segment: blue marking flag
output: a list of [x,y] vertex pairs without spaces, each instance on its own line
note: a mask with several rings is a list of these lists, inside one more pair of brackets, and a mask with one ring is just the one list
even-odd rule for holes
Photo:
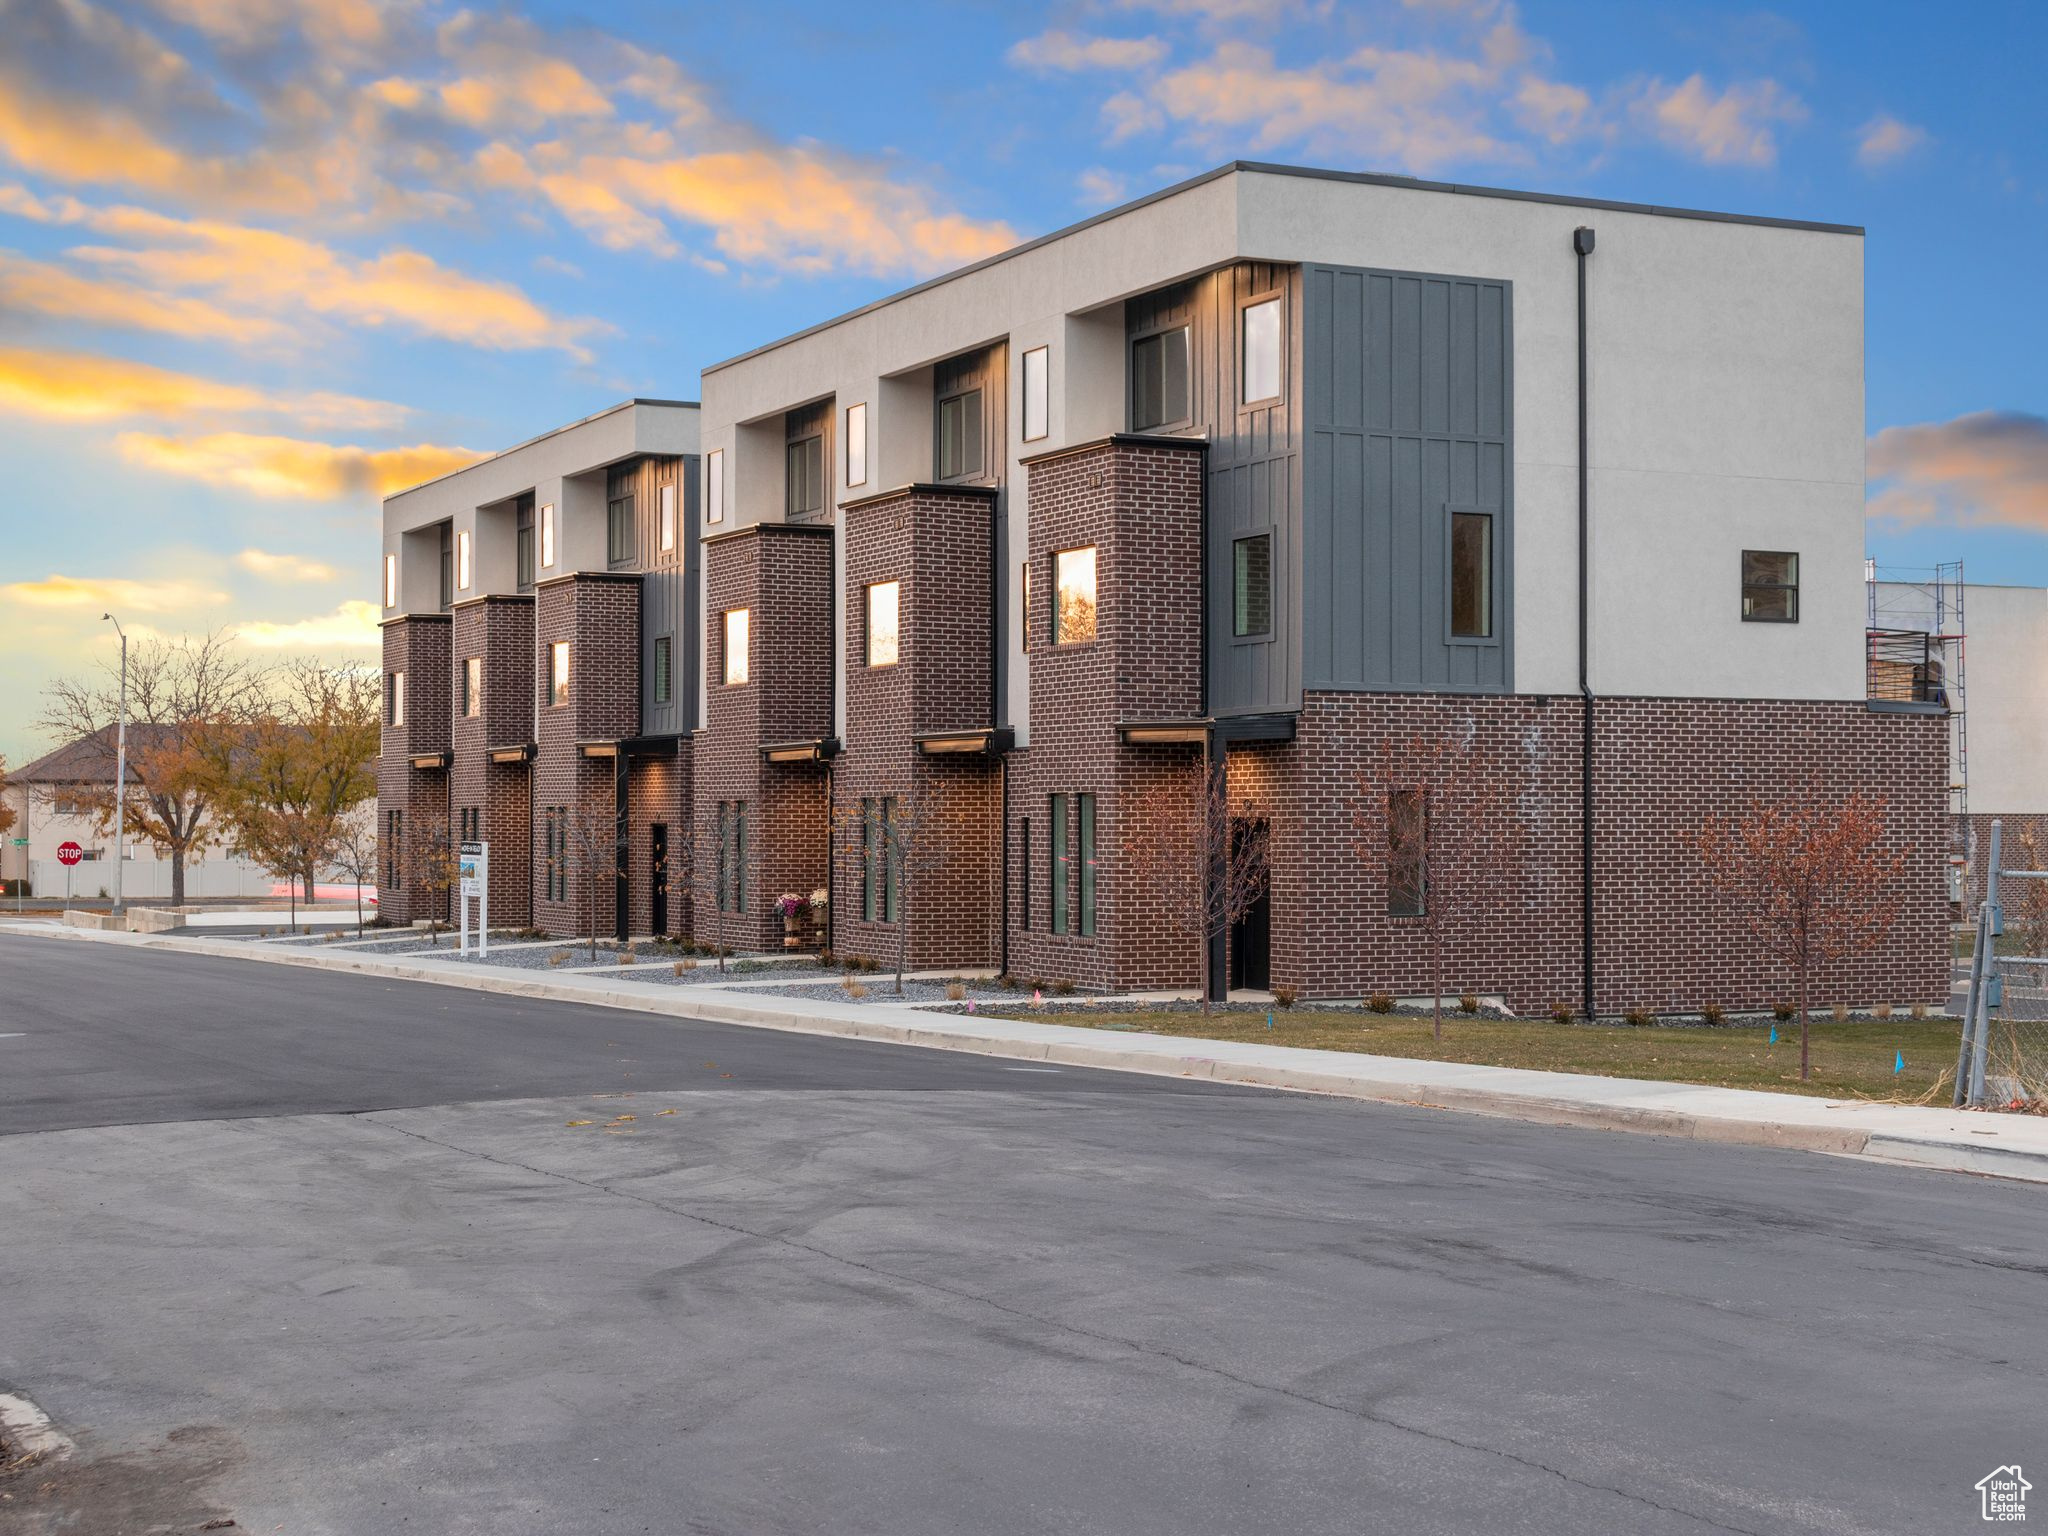
[[1897,1075],[1903,1072],[1905,1066],[1902,1049],[1895,1051],[1895,1057],[1894,1074]]
[[1777,1028],[1774,1022],[1770,1030],[1768,1043],[1773,1044],[1777,1043]]
[[1270,1031],[1273,1027],[1273,1013],[1269,1010],[1267,1022]]

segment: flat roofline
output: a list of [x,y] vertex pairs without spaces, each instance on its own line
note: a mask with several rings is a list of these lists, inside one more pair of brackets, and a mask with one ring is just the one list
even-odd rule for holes
[[544,432],[506,448],[491,453],[473,463],[410,486],[382,498],[380,507],[431,486],[467,473],[567,432],[572,431],[632,407],[643,406],[701,409],[700,401],[643,397],[632,397],[586,416]]
[[703,368],[701,377],[720,371],[942,285],[1009,260],[1037,248],[1238,172],[1242,172],[1540,203],[1598,210],[1846,235],[1862,238],[1867,231],[1859,226],[1481,186],[1378,173],[1341,171],[1267,162],[1235,160],[917,284]]

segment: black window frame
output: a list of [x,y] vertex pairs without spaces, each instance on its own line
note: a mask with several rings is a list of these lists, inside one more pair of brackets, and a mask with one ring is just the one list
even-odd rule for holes
[[1076,827],[1075,832],[1078,881],[1078,908],[1076,930],[1081,938],[1095,937],[1097,913],[1096,800],[1094,793],[1082,792],[1074,795]]
[[1063,793],[1052,793],[1049,797],[1048,822],[1049,844],[1049,932],[1062,936],[1069,931],[1070,919],[1068,898],[1071,872],[1069,845],[1068,796]]
[[607,471],[607,562],[610,569],[634,564],[637,552],[636,468],[630,466],[624,469],[614,468]]
[[[1443,550],[1444,568],[1444,643],[1465,646],[1497,646],[1500,642],[1500,599],[1501,595],[1499,517],[1492,508],[1452,505],[1446,507]],[[1483,632],[1468,632],[1458,629],[1458,534],[1461,519],[1482,520],[1485,528],[1484,549],[1485,569],[1481,596],[1484,606],[1485,628]]]
[[667,705],[673,702],[673,636],[666,634],[654,636],[651,657],[653,703],[657,705]]
[[440,523],[440,537],[439,610],[445,612],[452,608],[454,592],[454,534],[452,521]]
[[[939,483],[959,483],[984,478],[987,473],[986,399],[982,385],[978,382],[936,399],[934,407],[934,478]],[[947,459],[948,407],[957,407],[961,424],[958,462],[949,468]],[[971,420],[973,430],[973,453],[968,454],[965,424]],[[970,414],[968,401],[973,402]]]
[[825,506],[824,435],[821,431],[787,441],[785,452],[785,516],[792,520],[820,516]]
[[[1741,553],[1741,620],[1746,623],[1797,624],[1800,614],[1799,551],[1743,549]],[[1790,561],[1790,580],[1773,582],[1752,580],[1749,567],[1753,557]],[[1752,612],[1753,594],[1785,594],[1788,600],[1789,614]]]
[[517,591],[524,592],[533,590],[536,578],[536,520],[534,499],[530,494],[520,498],[515,510],[515,583]]
[[[1190,426],[1193,420],[1192,327],[1188,320],[1182,319],[1132,335],[1127,343],[1127,416],[1132,432],[1149,433],[1169,432]],[[1145,381],[1143,359],[1145,349],[1157,343],[1161,360],[1159,372],[1160,411],[1165,412],[1167,378],[1165,338],[1178,334],[1181,340],[1180,415],[1163,415],[1157,420],[1145,421],[1140,412],[1141,390]]]
[[[1231,577],[1232,639],[1249,641],[1270,640],[1274,635],[1273,612],[1273,532],[1269,529],[1234,537],[1232,541]],[[1241,553],[1254,544],[1264,548],[1263,595],[1264,623],[1253,628]]]

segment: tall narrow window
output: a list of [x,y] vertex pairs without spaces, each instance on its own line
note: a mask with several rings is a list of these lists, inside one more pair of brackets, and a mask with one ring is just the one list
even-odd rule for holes
[[862,916],[865,921],[877,921],[880,898],[879,864],[882,835],[878,820],[878,802],[874,797],[862,799]]
[[723,633],[724,648],[723,665],[723,678],[727,685],[745,684],[749,679],[749,645],[750,609],[740,608],[725,611]]
[[454,542],[452,524],[442,523],[439,530],[440,550],[440,570],[439,607],[445,611],[452,606],[454,586]]
[[901,850],[899,846],[899,803],[895,796],[883,796],[880,802],[881,847],[883,886],[882,921],[889,923],[898,922],[900,915],[900,892]]
[[1048,347],[1038,347],[1025,352],[1022,357],[1022,437],[1026,442],[1045,438],[1049,431]]
[[1096,930],[1095,795],[1081,794],[1076,797],[1079,891],[1078,931],[1082,936],[1093,936]]
[[1020,597],[1019,604],[1020,626],[1020,648],[1026,652],[1030,652],[1031,618],[1031,562],[1027,560],[1020,566]]
[[531,590],[535,580],[535,506],[530,494],[519,499],[516,510],[516,584],[519,591]]
[[1185,422],[1190,419],[1188,330],[1183,327],[1136,339],[1131,348],[1131,422],[1133,430],[1144,431]]
[[1425,915],[1427,894],[1428,822],[1426,792],[1412,789],[1389,791],[1386,802],[1388,887],[1387,891],[1388,915],[1396,917],[1417,917]]
[[1264,636],[1272,630],[1271,534],[1261,534],[1233,540],[1233,634],[1238,637]]
[[1281,299],[1275,298],[1245,306],[1241,318],[1241,402],[1248,405],[1273,400],[1281,394],[1282,324]]
[[1032,850],[1032,821],[1030,817],[1021,818],[1020,855],[1020,886],[1021,902],[1020,927],[1027,932],[1032,927],[1032,907],[1033,885],[1031,860]]
[[555,508],[553,503],[540,507],[540,564],[542,569],[552,569],[555,563]]
[[900,583],[892,581],[869,584],[866,589],[866,660],[869,667],[894,666],[899,660],[899,611]]
[[472,586],[471,532],[463,529],[456,534],[456,589],[466,591]]
[[663,552],[672,552],[676,546],[676,498],[677,486],[670,482],[659,487],[659,549]]
[[387,674],[386,703],[386,724],[395,727],[402,727],[405,723],[405,672],[394,671]]
[[823,435],[819,434],[788,443],[786,453],[786,513],[791,519],[812,516],[822,511],[824,503],[823,468]]
[[397,556],[393,553],[387,553],[384,557],[384,605],[388,610],[397,606]]
[[1053,638],[1056,645],[1085,643],[1096,639],[1097,623],[1096,547],[1090,546],[1057,552],[1055,556],[1055,606]]
[[1742,619],[1747,622],[1797,622],[1799,610],[1798,554],[1794,553],[1744,550],[1741,557],[1742,583]]
[[637,465],[611,469],[607,476],[607,512],[608,564],[615,566],[631,563],[635,555],[635,502],[634,487]]
[[393,890],[402,889],[404,838],[403,811],[394,809],[387,812],[384,854],[386,871],[385,886]]
[[867,406],[864,402],[847,406],[845,414],[845,480],[848,487],[863,486],[867,480]]
[[1450,633],[1455,639],[1491,639],[1494,632],[1492,604],[1492,515],[1478,512],[1454,512],[1451,517],[1450,563]]
[[704,501],[706,523],[717,524],[724,520],[723,450],[713,450],[704,458]]
[[732,850],[733,854],[733,868],[732,887],[734,912],[744,912],[746,908],[747,835],[747,809],[745,801],[735,801],[734,805]]
[[1068,833],[1067,796],[1054,793],[1049,801],[1050,837],[1050,931],[1061,935],[1068,931],[1068,895],[1070,879]]
[[672,701],[672,638],[667,635],[654,637],[652,662],[654,702],[658,705],[666,705]]
[[714,837],[715,905],[720,912],[730,910],[731,840],[731,802],[721,801],[717,805]]
[[481,658],[473,656],[464,659],[462,678],[462,716],[474,718],[480,715],[481,701]]
[[570,687],[570,645],[568,641],[550,643],[550,703],[555,706],[565,705],[569,701]]
[[937,409],[937,478],[941,481],[978,477],[984,473],[982,419],[982,391],[973,389],[940,400]]

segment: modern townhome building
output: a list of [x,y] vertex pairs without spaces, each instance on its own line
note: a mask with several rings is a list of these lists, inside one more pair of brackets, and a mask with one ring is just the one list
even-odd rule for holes
[[380,912],[397,921],[448,915],[447,854],[464,840],[488,842],[491,922],[561,932],[667,931],[681,914],[667,905],[667,836],[687,829],[690,730],[697,714],[697,408],[694,403],[636,398],[384,501],[383,577],[384,722],[379,766]]
[[[1430,829],[1430,804],[1376,772],[1394,743],[1448,749],[1511,803],[1520,846],[1457,950],[1453,990],[1603,1010],[1760,1006],[1783,992],[1733,907],[1710,890],[1691,841],[1704,817],[1814,788],[1882,794],[1905,866],[1902,907],[1883,952],[1852,963],[1856,991],[1901,1004],[1947,992],[1946,711],[1938,699],[1869,697],[1863,571],[1862,237],[1855,229],[1236,163],[704,370],[701,437],[615,443],[602,417],[387,503],[387,669],[437,675],[386,735],[387,813],[446,799],[447,701],[477,649],[429,635],[516,588],[478,509],[559,496],[636,455],[702,451],[701,659],[669,653],[692,685],[671,725],[651,724],[649,601],[608,648],[594,594],[645,566],[595,558],[595,534],[551,568],[579,613],[565,705],[551,706],[546,618],[510,649],[535,670],[536,726],[488,735],[485,754],[539,786],[549,750],[576,772],[536,803],[571,806],[608,751],[622,817],[647,818],[633,770],[657,762],[686,782],[693,901],[628,902],[627,927],[689,930],[750,948],[779,942],[778,896],[830,891],[823,937],[837,952],[979,968],[1100,986],[1194,986],[1203,957],[1165,921],[1126,839],[1136,807],[1171,769],[1206,762],[1270,843],[1269,892],[1206,957],[1213,981],[1336,997],[1429,989],[1430,899],[1370,829],[1391,819]],[[660,865],[648,830],[632,832],[619,881],[636,894]],[[896,868],[874,829],[914,809],[915,867]],[[493,875],[546,891],[552,833],[536,810],[531,872]],[[473,588],[442,575],[468,527],[478,540]],[[566,454],[551,490],[517,464],[533,453]],[[553,896],[532,902],[533,921],[566,931],[575,913]],[[619,700],[603,720],[577,715],[604,688]],[[549,737],[548,707],[578,719]]]

